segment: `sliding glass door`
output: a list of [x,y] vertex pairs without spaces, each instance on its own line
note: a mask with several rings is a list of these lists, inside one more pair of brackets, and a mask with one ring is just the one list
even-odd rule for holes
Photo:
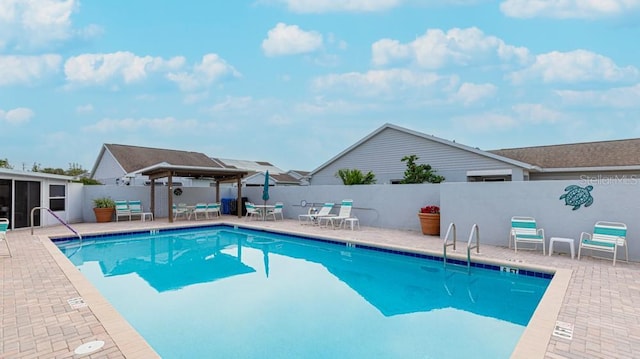
[[[41,206],[41,182],[31,181],[23,181],[15,180],[15,192],[14,211],[13,228],[22,228],[31,226],[30,219],[31,211],[33,208]],[[40,211],[36,211],[34,214],[34,226],[40,226]]]

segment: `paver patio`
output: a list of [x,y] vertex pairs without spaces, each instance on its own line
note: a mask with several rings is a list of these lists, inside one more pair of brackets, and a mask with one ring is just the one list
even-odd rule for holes
[[[49,240],[47,236],[72,234],[64,226],[36,228],[33,236],[29,229],[10,231],[7,237],[10,256],[4,243],[0,243],[1,316],[0,323],[0,358],[149,358],[157,355]],[[533,358],[640,358],[640,264],[620,261],[613,267],[610,260],[583,257],[581,261],[574,260],[567,254],[544,256],[538,251],[514,251],[505,247],[483,245],[481,237],[481,253],[472,257],[561,269],[570,274],[566,290],[559,294],[559,313],[540,313],[544,320],[562,321],[573,326],[572,340],[552,335],[549,328],[534,328],[533,320],[525,335],[537,338],[532,343],[546,343],[546,348],[519,347],[514,356]],[[289,220],[273,222],[247,221],[230,216],[210,221],[179,221],[171,224],[165,219],[144,222],[138,221],[99,224],[95,223],[73,224],[74,228],[83,234],[146,228],[161,228],[171,226],[188,226],[223,222],[317,235],[379,245],[442,253],[442,243],[437,237],[424,236],[419,232],[363,227],[359,230],[334,230],[312,226],[301,226],[297,221]],[[105,341],[104,347],[94,353],[82,356],[73,354],[76,347],[94,340]],[[68,301],[79,297],[83,299],[79,307],[72,306]],[[459,241],[457,254],[465,253],[465,241]]]

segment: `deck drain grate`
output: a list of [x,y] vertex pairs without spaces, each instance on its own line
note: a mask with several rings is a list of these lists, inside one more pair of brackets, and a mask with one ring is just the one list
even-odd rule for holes
[[67,300],[68,304],[70,305],[72,309],[77,309],[88,306],[87,305],[86,301],[85,303],[82,297],[74,297],[76,298],[71,298]]
[[93,341],[85,343],[77,347],[73,352],[77,355],[83,355],[91,353],[96,351],[100,349],[104,346],[105,342],[104,341],[96,340],[97,341]]
[[566,339],[571,340],[573,336],[573,324],[559,321],[556,321],[556,324],[554,328],[553,334],[554,336]]

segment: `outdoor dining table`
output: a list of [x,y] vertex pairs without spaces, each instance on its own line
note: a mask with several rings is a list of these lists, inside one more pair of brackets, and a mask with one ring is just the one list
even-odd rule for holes
[[264,204],[262,205],[258,204],[254,204],[254,207],[259,211],[263,221],[266,220],[266,215],[269,209],[274,209],[275,207],[275,205],[270,205]]

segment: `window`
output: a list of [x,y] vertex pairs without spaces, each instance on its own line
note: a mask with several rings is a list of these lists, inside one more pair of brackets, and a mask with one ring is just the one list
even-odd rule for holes
[[66,185],[49,185],[49,209],[53,211],[65,211],[66,195]]

